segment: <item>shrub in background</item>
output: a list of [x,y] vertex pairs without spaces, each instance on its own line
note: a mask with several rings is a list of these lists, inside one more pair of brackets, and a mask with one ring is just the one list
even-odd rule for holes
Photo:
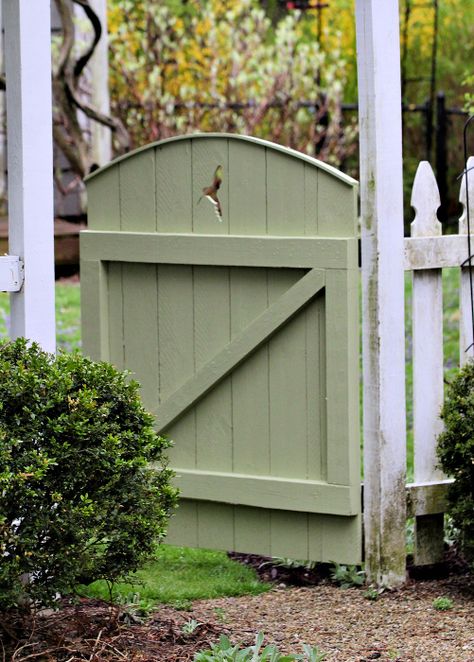
[[153,417],[144,410],[139,397],[138,385],[107,363],[96,363],[78,354],[47,355],[36,343],[29,347],[24,339],[0,344],[0,608],[4,609],[19,603],[51,604],[57,595],[73,591],[75,586],[101,578],[112,582],[124,578],[142,564],[165,534],[167,520],[176,501],[176,491],[170,484],[172,473],[166,466],[164,452],[169,443],[152,430]]
[[450,487],[448,493],[449,513],[452,517],[454,526],[459,530],[462,548],[466,556],[470,561],[474,561],[474,362],[468,362],[459,372],[449,385],[441,414],[445,426],[445,430],[438,439],[438,454],[441,466],[446,474],[456,479]]
[[[308,23],[300,12],[291,12],[273,26],[258,0],[220,0],[152,3],[141,0],[112,0],[109,7],[111,104],[114,113],[128,129],[133,146],[197,130],[239,133],[271,140],[313,155],[317,146],[318,158],[337,165],[355,150],[355,123],[342,123],[341,108],[342,96],[347,77],[345,60],[340,49],[341,34],[335,31],[330,49],[324,52],[312,35],[308,35]],[[302,101],[315,103],[318,108],[301,105]]]

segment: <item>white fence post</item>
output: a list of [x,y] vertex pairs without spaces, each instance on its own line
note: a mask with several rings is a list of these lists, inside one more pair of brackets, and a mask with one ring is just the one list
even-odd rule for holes
[[[437,468],[436,441],[443,428],[439,415],[443,400],[443,324],[442,269],[422,269],[413,271],[413,386],[414,474],[415,484],[433,482],[445,478]],[[430,165],[427,161],[422,161],[418,167],[412,191],[411,204],[417,213],[411,225],[411,237],[428,237],[439,236],[443,233],[436,212],[440,205],[440,198],[436,180]],[[442,561],[444,514],[415,516],[415,541],[414,560],[416,565],[424,565]]]
[[48,351],[55,352],[54,267],[54,217],[53,192],[52,121],[50,0],[3,0],[6,75],[9,209],[9,250],[11,254],[19,256],[24,263],[25,280],[21,292],[11,294],[11,337],[24,336],[39,343]]
[[[469,359],[474,358],[474,348],[472,344],[474,341],[471,308],[471,300],[469,270],[468,262],[461,270],[460,295],[460,364],[462,365]],[[466,175],[464,174],[462,178],[459,199],[463,206],[463,212],[459,220],[459,235],[467,235],[467,204]],[[472,243],[471,248],[474,252],[474,169],[468,173],[467,180],[469,184],[469,204],[471,227]],[[474,168],[474,157],[470,156],[466,164],[467,169]],[[466,238],[465,247],[466,259],[468,256],[468,244]],[[474,265],[474,256],[472,260],[472,265]]]
[[406,472],[405,366],[403,202],[401,113],[399,26],[398,0],[356,0],[358,68],[362,225],[364,430],[364,512],[366,569],[369,582],[393,586],[405,582],[406,553],[405,546],[406,508],[405,486]]

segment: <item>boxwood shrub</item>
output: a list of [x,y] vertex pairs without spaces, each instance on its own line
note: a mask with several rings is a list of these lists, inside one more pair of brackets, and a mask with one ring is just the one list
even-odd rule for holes
[[167,522],[176,500],[176,491],[171,484],[172,473],[166,466],[165,450],[169,443],[153,430],[153,418],[141,405],[138,384],[109,364],[94,362],[77,354],[46,354],[38,345],[19,340],[0,343],[0,610],[19,604],[51,605],[57,597],[73,591],[77,585],[103,578],[111,582],[125,578],[148,558],[165,535]]
[[454,526],[460,531],[460,542],[466,558],[472,562],[474,561],[474,364],[471,360],[460,370],[448,386],[444,403],[441,413],[441,417],[444,421],[445,429],[438,439],[438,455],[441,466],[447,475],[455,478],[455,482],[450,486],[448,493],[448,502],[449,512],[452,517]]

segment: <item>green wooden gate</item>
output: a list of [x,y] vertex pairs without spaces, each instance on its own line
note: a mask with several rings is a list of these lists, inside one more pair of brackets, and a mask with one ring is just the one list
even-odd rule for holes
[[[261,140],[231,135],[203,134],[162,141],[114,161],[88,178],[89,229],[81,234],[81,278],[84,351],[95,359],[111,360],[117,367],[131,369],[142,386],[144,402],[157,417],[158,428],[174,440],[171,458],[183,500],[171,524],[167,542],[304,559],[358,563],[361,559],[361,526],[358,391],[358,262],[356,231],[356,182],[329,166],[298,153]],[[218,195],[223,213],[220,222],[209,199],[199,199],[220,164],[224,173]]]

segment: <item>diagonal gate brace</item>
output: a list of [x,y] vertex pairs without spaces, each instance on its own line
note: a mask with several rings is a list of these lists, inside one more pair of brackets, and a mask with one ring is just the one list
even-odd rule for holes
[[174,421],[203,397],[220,381],[224,378],[250,354],[257,349],[275,333],[311,299],[325,286],[325,270],[312,269],[239,334],[222,350],[163,403],[159,406],[156,412],[159,433],[165,431]]

